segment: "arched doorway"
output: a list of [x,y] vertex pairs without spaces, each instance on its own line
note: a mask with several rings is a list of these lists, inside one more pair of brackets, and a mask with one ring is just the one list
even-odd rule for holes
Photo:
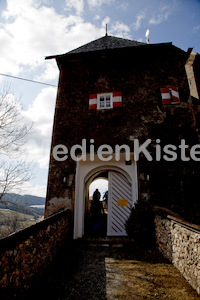
[[107,203],[103,202],[104,214],[101,213],[99,233],[102,236],[126,236],[125,224],[130,214],[133,202],[132,199],[132,185],[131,180],[128,174],[122,170],[115,168],[111,167],[103,170],[93,170],[94,173],[89,177],[85,184],[86,197],[85,210],[85,228],[84,233],[87,235],[92,233],[92,218],[89,217],[92,215],[91,207],[92,208],[92,200],[89,196],[89,186],[99,178],[106,179],[108,180],[108,194]]
[[[85,213],[87,213],[87,207],[89,199],[89,185],[97,178],[103,176],[107,178],[109,183],[108,188],[108,222],[106,228],[106,235],[121,236],[126,235],[124,224],[130,212],[131,207],[133,206],[137,199],[138,194],[137,181],[137,168],[136,163],[134,160],[134,155],[131,153],[131,163],[127,164],[124,156],[122,154],[119,161],[114,160],[106,162],[103,162],[96,157],[94,161],[90,161],[89,157],[84,161],[77,162],[76,173],[75,191],[74,214],[74,237],[75,239],[83,237],[85,233]],[[118,223],[113,224],[114,220],[119,220]]]

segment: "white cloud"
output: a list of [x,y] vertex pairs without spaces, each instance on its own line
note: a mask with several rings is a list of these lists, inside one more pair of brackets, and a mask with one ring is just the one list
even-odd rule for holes
[[196,32],[200,30],[200,25],[196,26],[192,29],[195,33]]
[[[27,69],[32,70],[37,70],[38,67],[44,66],[45,71],[41,78],[51,79],[56,78],[56,74],[51,66],[51,77],[49,74],[49,64],[44,63],[44,57],[50,55],[55,54],[64,53],[101,36],[102,30],[89,22],[85,22],[79,15],[69,15],[65,17],[59,14],[52,8],[44,6],[39,6],[39,1],[27,0],[21,0],[17,1],[13,0],[7,0],[7,8],[2,14],[6,22],[0,24],[0,39],[1,43],[0,52],[0,57],[1,73],[9,73],[14,75],[18,75]],[[77,13],[81,13],[81,1],[79,2],[75,1],[74,4]],[[70,0],[69,4],[73,4]]]
[[157,25],[167,20],[170,14],[170,7],[168,5],[164,5],[155,13],[154,17],[152,17],[149,21],[149,23],[153,25]]
[[[29,181],[30,182],[25,182],[22,186],[20,192],[21,195],[32,195],[40,197],[46,197],[46,185],[36,185],[32,186],[34,185]],[[20,191],[16,190],[16,191],[14,190],[12,191],[17,193]]]
[[[125,38],[131,38],[130,32],[131,32],[130,28],[125,24],[121,22],[117,21],[118,22],[113,23],[109,26],[107,28],[108,35],[112,35]],[[106,23],[107,25],[112,22],[111,21],[109,17],[107,15],[102,22],[102,35],[106,35],[105,34]]]
[[103,20],[102,23],[102,27],[105,28],[106,24],[109,24],[110,23],[110,19],[107,15]]
[[109,5],[113,3],[115,1],[113,0],[87,0],[89,7],[93,9],[94,8],[98,8],[105,4]]
[[47,169],[48,167],[50,151],[50,137],[49,135],[49,139],[42,140],[42,135],[40,135],[40,131],[39,133],[38,129],[35,133],[39,134],[37,139],[33,136],[33,138],[28,140],[24,149],[24,154],[28,153],[28,158],[26,155],[26,160],[34,163],[42,169]]
[[21,14],[26,13],[28,12],[30,7],[32,6],[36,8],[37,8],[39,4],[37,0],[36,1],[32,0],[17,0],[19,1],[11,0],[7,0],[7,9],[1,14],[7,18],[12,17]]
[[133,29],[136,31],[139,30],[140,26],[141,28],[142,19],[143,21],[146,17],[146,16],[145,12],[141,12],[138,16],[137,14],[136,21],[133,25]]
[[118,6],[118,9],[122,9],[123,11],[127,11],[128,7],[129,7],[129,3],[127,2],[123,2],[119,4],[121,5]]
[[39,126],[39,127],[47,122],[51,122],[53,117],[56,95],[56,88],[50,87],[46,88],[44,88],[36,98],[32,104],[27,111],[24,112],[24,115],[29,119],[35,123],[35,126]]
[[96,14],[93,19],[96,20],[100,20],[100,16],[97,14]]
[[77,15],[81,15],[83,13],[84,9],[84,0],[66,0],[66,10],[76,9],[75,10]]
[[40,168],[48,168],[49,157],[50,145],[52,130],[54,112],[56,96],[56,88],[48,88],[44,88],[34,101],[27,111],[22,112],[23,116],[27,119],[28,122],[33,122],[33,132],[29,138],[26,144],[24,151],[24,155],[28,156],[28,160],[32,161],[38,164]]
[[[110,32],[112,35],[121,37],[126,38],[131,38],[131,31],[129,27],[125,24],[121,22],[118,22],[118,21],[112,25],[110,31]],[[109,34],[109,29],[108,32]]]
[[[57,51],[57,47],[62,46],[54,41],[63,41],[62,36],[67,24],[71,27],[72,20],[69,17],[65,22],[64,18],[58,15],[53,8],[43,7],[37,7],[37,1],[25,0],[16,1],[14,0],[7,0],[7,10],[3,12],[3,15],[7,20],[1,31],[1,36],[5,42],[1,47],[0,52],[0,60],[1,68],[3,65],[4,72],[14,73],[12,66],[20,66],[20,70],[15,68],[15,74],[21,71],[26,67],[35,68],[44,64],[44,56]],[[52,26],[52,24],[56,24],[56,26]],[[72,21],[76,22],[76,20]]]
[[59,74],[59,70],[55,60],[53,59],[51,60],[49,60],[45,62],[45,71],[34,79],[37,81],[45,81],[43,82],[47,81],[52,80],[56,78],[58,78]]
[[[0,24],[0,40],[1,44],[0,51],[0,58],[1,72],[23,77],[23,72],[32,71],[37,72],[39,68],[44,70],[42,74],[36,77],[37,80],[52,80],[57,78],[58,72],[55,63],[45,62],[44,57],[50,55],[64,53],[100,37],[105,35],[105,22],[110,23],[110,18],[105,18],[100,27],[84,20],[81,16],[84,6],[84,0],[66,1],[68,8],[75,8],[76,15],[62,15],[56,12],[54,8],[41,5],[45,1],[25,0],[7,0],[7,8],[2,14],[5,22]],[[118,21],[111,25],[109,32],[115,35],[130,38],[130,28],[122,22]],[[111,4],[115,0],[87,0],[90,8],[99,7],[104,4]],[[99,19],[98,15],[95,16]]]

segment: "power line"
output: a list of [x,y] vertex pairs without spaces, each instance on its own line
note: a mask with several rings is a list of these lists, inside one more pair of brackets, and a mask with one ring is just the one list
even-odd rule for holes
[[41,84],[54,87],[58,87],[55,85],[46,83],[38,81],[28,79],[14,76],[6,74],[0,73],[0,75],[13,78],[15,79],[22,80],[34,83]]

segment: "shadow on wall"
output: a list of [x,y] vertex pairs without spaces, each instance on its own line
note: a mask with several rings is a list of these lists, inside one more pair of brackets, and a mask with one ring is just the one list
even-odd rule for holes
[[36,279],[41,277],[41,276],[57,255],[66,242],[72,239],[71,213],[69,210],[65,210],[36,224],[5,238],[0,240],[0,284],[1,288],[0,293],[1,299],[13,299],[16,294],[18,299],[23,299],[23,296]]
[[175,217],[168,215],[165,217],[156,215],[155,220],[156,236],[156,240],[157,246],[159,250],[180,272],[183,276],[196,291],[200,294],[200,280],[199,282],[200,274],[199,264],[200,250],[200,226],[191,224]]

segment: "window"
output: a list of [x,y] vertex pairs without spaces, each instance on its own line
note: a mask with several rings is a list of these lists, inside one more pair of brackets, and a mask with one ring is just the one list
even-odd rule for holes
[[100,109],[98,110],[105,109],[109,109],[117,107],[122,107],[122,95],[121,91],[117,91],[117,92],[108,93],[96,94],[90,94],[89,97],[89,110],[93,110]]
[[97,109],[109,109],[113,107],[112,98],[112,93],[108,93],[104,94],[98,94],[97,97]]

